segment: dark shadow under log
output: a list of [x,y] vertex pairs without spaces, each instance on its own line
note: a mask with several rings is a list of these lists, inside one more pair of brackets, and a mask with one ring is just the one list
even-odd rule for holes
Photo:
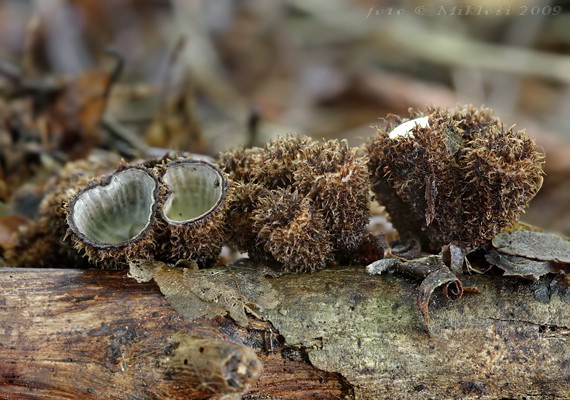
[[[473,276],[465,278],[464,285],[479,287],[481,295],[467,295],[455,303],[436,295],[430,306],[432,338],[425,334],[415,300],[419,283],[392,275],[370,276],[361,268],[335,268],[308,275],[267,274],[267,269],[244,263],[186,274],[186,278],[206,278],[205,282],[219,275],[236,286],[217,285],[223,290],[242,290],[247,326],[238,326],[230,316],[207,314],[186,322],[164,297],[155,283],[139,283],[119,272],[41,269],[0,269],[0,398],[17,399],[79,398],[86,399],[148,399],[205,398],[239,392],[250,383],[243,399],[280,398],[365,398],[570,398],[570,294],[565,283],[551,276],[534,283],[508,278]],[[191,284],[185,304],[208,301],[200,287]],[[211,375],[216,357],[225,362],[225,372]],[[243,283],[252,282],[263,287],[264,297],[248,293],[256,288]],[[255,304],[260,297],[264,305]]]

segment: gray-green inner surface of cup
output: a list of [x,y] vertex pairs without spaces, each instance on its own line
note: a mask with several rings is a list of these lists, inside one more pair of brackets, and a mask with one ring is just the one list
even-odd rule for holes
[[143,170],[133,168],[122,171],[113,175],[109,184],[105,186],[97,186],[82,193],[73,206],[73,221],[78,231],[93,243],[103,245],[117,245],[132,239],[139,235],[150,223],[155,200],[154,193],[157,182]]
[[164,176],[163,180],[171,190],[172,194],[165,203],[163,212],[166,219],[172,222],[182,223],[197,220],[209,213],[212,209],[216,207],[220,199],[223,195],[223,179],[220,172],[207,164],[199,163],[181,163],[170,166]]

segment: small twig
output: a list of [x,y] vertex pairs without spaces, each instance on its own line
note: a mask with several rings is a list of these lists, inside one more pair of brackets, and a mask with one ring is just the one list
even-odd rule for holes
[[247,123],[248,141],[246,147],[250,148],[255,146],[258,144],[259,136],[259,126],[261,118],[260,112],[256,106],[252,104],[248,117]]
[[124,70],[125,61],[123,56],[115,49],[111,48],[106,49],[106,53],[114,58],[115,58],[116,63],[110,74],[110,78],[109,83],[107,91],[110,91],[110,88],[118,81]]
[[133,155],[132,149],[139,153],[143,154],[147,151],[147,147],[139,138],[120,123],[110,116],[107,116],[101,120],[101,125],[110,135],[110,136],[127,145],[128,146],[117,146],[122,148],[122,152],[126,152],[129,157]]

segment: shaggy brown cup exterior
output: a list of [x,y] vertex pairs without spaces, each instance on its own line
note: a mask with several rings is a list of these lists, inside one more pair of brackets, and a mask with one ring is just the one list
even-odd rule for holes
[[[357,155],[357,149],[349,147],[345,140],[315,141],[307,137],[285,136],[273,140],[262,148],[232,150],[221,154],[218,161],[222,169],[233,179],[237,181],[236,195],[229,211],[229,227],[233,232],[229,237],[230,242],[243,251],[247,251],[252,258],[277,260],[288,271],[305,272],[320,269],[356,250],[361,242],[369,216],[369,179],[366,157]],[[319,237],[319,241],[315,241],[312,236]]]
[[66,206],[69,232],[76,250],[88,257],[89,261],[109,269],[125,268],[129,260],[152,259],[156,247],[157,209],[161,188],[157,179],[147,168],[140,166],[123,166],[116,171],[101,178],[94,179],[85,187],[77,192]]
[[355,251],[362,241],[370,215],[369,175],[367,168],[368,158],[357,155],[357,149],[349,147],[346,141],[331,140],[324,142],[313,142],[303,148],[302,153],[303,162],[299,163],[294,172],[295,187],[302,193],[306,193],[320,213],[324,220],[326,228],[330,233],[335,251],[344,254]]
[[385,128],[378,128],[378,133],[366,144],[370,159],[369,166],[373,189],[380,203],[384,205],[401,236],[419,238],[424,248],[438,252],[443,245],[453,242],[461,242],[471,248],[482,245],[517,220],[541,186],[543,157],[532,140],[525,133],[503,125],[490,109],[465,106],[450,112],[441,108],[431,107],[424,113],[411,110],[411,118],[427,117],[428,125],[415,124],[410,130],[391,137],[390,133],[399,125],[408,120],[392,117]]
[[259,205],[253,213],[253,227],[257,233],[257,245],[262,247],[265,252],[272,255],[275,260],[281,263],[286,271],[301,272],[312,272],[324,268],[333,261],[333,248],[331,235],[327,229],[325,221],[319,211],[315,208],[312,200],[288,189],[283,188],[270,191],[259,200]]
[[175,160],[158,165],[155,169],[165,190],[159,201],[160,235],[158,257],[168,262],[175,263],[179,261],[194,261],[200,266],[208,266],[217,260],[222,248],[226,234],[226,222],[228,206],[228,198],[231,194],[232,189],[225,174],[215,165],[202,160],[188,158]]

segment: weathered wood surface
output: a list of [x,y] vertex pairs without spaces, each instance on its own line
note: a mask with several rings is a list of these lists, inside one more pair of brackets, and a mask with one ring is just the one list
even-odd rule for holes
[[[476,286],[483,292],[478,295],[468,295],[455,302],[436,296],[431,306],[432,338],[425,333],[415,303],[418,282],[394,276],[370,276],[361,268],[336,268],[309,275],[268,275],[266,270],[242,263],[234,266],[190,273],[203,275],[206,280],[222,277],[228,282],[236,282],[236,290],[244,289],[243,282],[259,282],[275,301],[264,300],[264,307],[255,305],[260,295],[243,294],[247,304],[247,327],[240,327],[228,316],[204,315],[193,321],[185,321],[163,296],[155,283],[137,283],[123,273],[91,270],[0,269],[0,399],[96,398],[121,399],[210,398],[222,387],[215,381],[189,371],[178,351],[194,340],[227,341],[252,348],[263,365],[263,372],[244,395],[244,399],[343,398],[570,398],[570,295],[565,283],[548,276],[535,283],[509,278],[474,276],[465,278],[465,286]],[[193,286],[184,304],[206,301],[205,292]],[[228,290],[221,281],[216,283],[220,290]],[[195,352],[188,365],[196,362]]]
[[273,352],[269,350],[269,340],[263,331],[240,329],[227,319],[184,321],[168,303],[154,283],[138,283],[121,272],[41,269],[0,269],[0,399],[167,399],[210,398],[212,394],[211,376],[199,381],[180,370],[174,370],[163,361],[172,349],[172,339],[181,336],[226,339],[229,331],[233,340],[243,342],[258,350],[260,359],[264,366],[263,373],[251,390],[250,399],[273,397],[282,398],[289,396],[301,398],[317,393],[323,393],[324,398],[334,398],[346,391],[339,374],[317,370],[300,357],[285,358],[280,354],[281,347],[276,340]]

